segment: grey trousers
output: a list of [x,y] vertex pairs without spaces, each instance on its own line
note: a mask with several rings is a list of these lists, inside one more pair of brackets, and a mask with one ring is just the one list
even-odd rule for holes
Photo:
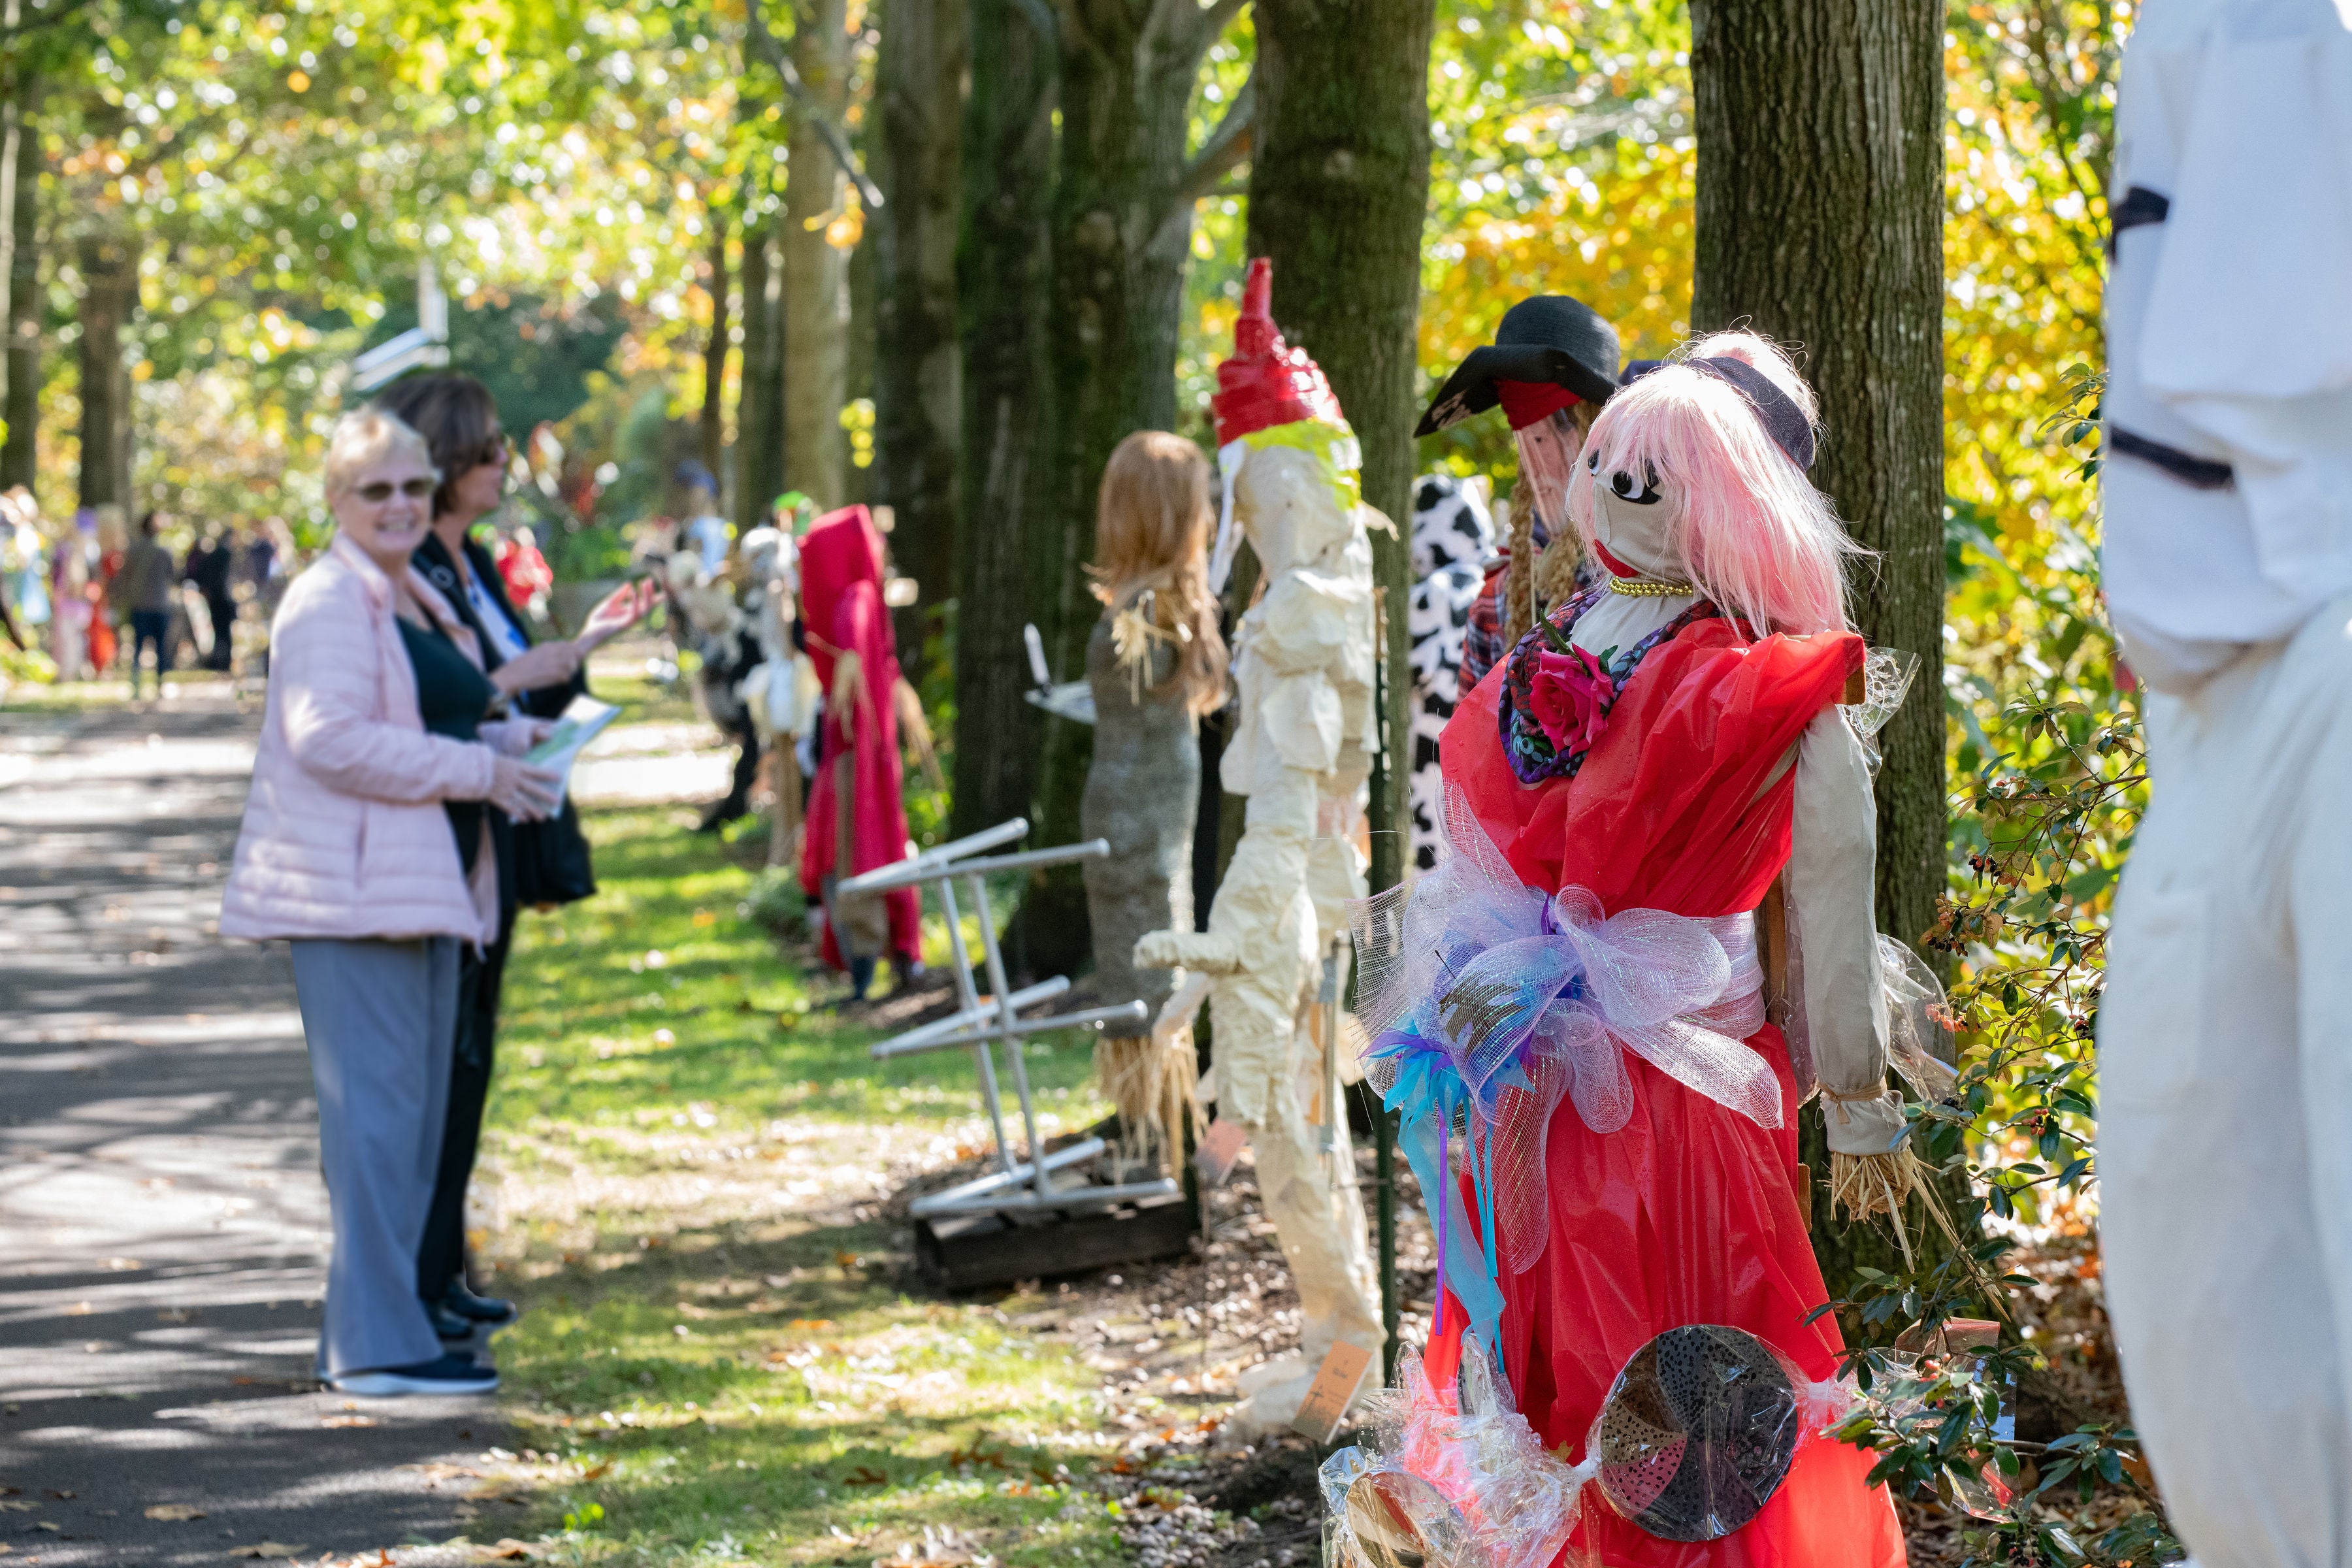
[[458,987],[459,942],[454,937],[413,940],[301,940],[291,942],[293,969],[319,1105],[321,1163],[329,1198],[332,1241],[319,1357],[321,1376],[431,1362],[444,1352],[416,1291],[416,1257],[435,1185],[449,1078]]

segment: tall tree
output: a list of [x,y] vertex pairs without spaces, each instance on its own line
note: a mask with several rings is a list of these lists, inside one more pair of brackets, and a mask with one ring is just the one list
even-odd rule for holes
[[[1871,644],[1915,652],[1924,666],[1914,693],[1884,732],[1885,765],[1877,782],[1877,906],[1881,929],[1914,943],[1928,927],[1944,879],[1946,806],[1940,670],[1944,602],[1942,374],[1943,10],[1928,0],[1694,0],[1692,63],[1698,147],[1694,328],[1705,331],[1744,320],[1760,332],[1800,350],[1821,403],[1823,432],[1813,478],[1876,559],[1858,578],[1853,599],[1857,626]],[[1825,1168],[1816,1131],[1808,1131],[1815,1169]]]
[[[1323,368],[1362,447],[1364,501],[1401,523],[1406,519],[1414,463],[1415,355],[1423,231],[1429,190],[1428,62],[1434,18],[1434,0],[1256,0],[1258,126],[1249,183],[1249,251],[1273,260],[1274,314],[1291,342],[1306,348]],[[1387,629],[1385,748],[1372,805],[1372,887],[1384,889],[1401,879],[1404,861],[1408,555],[1399,533],[1375,533],[1372,547]]]
[[78,258],[85,287],[79,311],[80,446],[79,500],[85,507],[111,504],[131,508],[131,381],[123,341],[138,304],[140,241],[119,232],[88,234],[80,240]]
[[775,260],[775,215],[762,215],[758,201],[747,202],[740,272],[743,342],[737,418],[735,518],[740,532],[757,525],[783,486],[782,411],[782,275]]
[[970,88],[964,113],[961,216],[956,273],[962,384],[956,644],[955,831],[963,834],[1030,811],[1038,714],[1022,700],[1028,682],[1021,631],[1027,600],[1028,538],[1039,529],[1041,462],[1050,383],[1045,344],[1049,266],[1047,215],[1053,168],[1054,58],[1046,11],[1023,0],[970,0]]
[[41,313],[39,293],[39,184],[43,164],[37,97],[28,89],[18,93],[14,107],[13,184],[9,208],[0,216],[10,227],[8,309],[6,313],[5,416],[7,427],[5,447],[0,447],[0,489],[37,486],[37,455],[41,374]]
[[730,342],[728,208],[714,205],[708,210],[708,286],[711,305],[711,323],[703,350],[704,385],[698,433],[700,459],[712,475],[723,482],[721,461],[725,449],[725,381]]
[[961,395],[961,350],[957,331],[956,258],[961,172],[963,75],[967,65],[964,0],[885,0],[877,88],[887,196],[876,233],[881,275],[877,303],[876,492],[897,514],[892,546],[899,570],[918,581],[923,604],[940,604],[955,596],[957,456]]
[[[1247,153],[1255,98],[1244,86],[1197,151],[1190,149],[1190,112],[1205,56],[1245,0],[1062,0],[1056,8],[1061,121],[1052,228],[1055,322],[1048,336],[1054,379],[1047,526],[1031,537],[1031,613],[1041,629],[1055,674],[1066,679],[1083,670],[1087,640],[1097,613],[1083,569],[1093,554],[1097,487],[1113,447],[1137,428],[1171,428],[1176,419],[1174,369],[1195,205]],[[1031,961],[1042,973],[1069,970],[1091,952],[1084,883],[1076,868],[1059,868],[1034,884],[1020,915]],[[1036,803],[1044,843],[1075,840],[1091,752],[1091,728],[1061,721],[1047,725]]]
[[847,393],[848,251],[834,243],[832,226],[842,215],[845,174],[817,120],[820,115],[838,124],[847,106],[850,43],[844,0],[803,0],[796,9],[791,56],[805,92],[787,110],[793,116],[782,230],[785,464],[786,482],[827,507],[839,504],[844,494],[846,442],[839,421]]

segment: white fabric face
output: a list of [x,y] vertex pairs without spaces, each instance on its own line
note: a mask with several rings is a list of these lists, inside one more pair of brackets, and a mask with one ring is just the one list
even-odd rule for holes
[[[1660,479],[1654,492],[1644,489],[1643,479],[1595,472],[1591,491],[1593,531],[1597,540],[1615,558],[1646,576],[1665,580],[1685,580],[1688,574],[1671,543],[1683,510],[1682,496],[1670,481]],[[1625,482],[1638,493],[1655,493],[1657,500],[1643,505],[1614,492],[1612,481]]]
[[1255,450],[1243,464],[1234,486],[1237,519],[1258,557],[1263,574],[1270,579],[1296,568],[1322,564],[1328,554],[1346,544],[1357,526],[1321,465],[1313,455],[1296,447],[1274,446]]
[[2352,293],[2344,284],[2352,246],[2352,18],[2328,0],[2208,0],[2152,7],[2127,47],[2116,117],[2116,200],[2138,186],[2169,200],[2166,219],[2121,233],[2107,294],[2110,375],[2105,408],[2112,426],[2232,469],[2231,488],[2199,490],[2140,458],[2116,452],[2105,466],[2105,573],[2110,605],[2136,669],[2158,689],[2188,690],[2247,646],[2284,637],[2332,595],[2352,585]]

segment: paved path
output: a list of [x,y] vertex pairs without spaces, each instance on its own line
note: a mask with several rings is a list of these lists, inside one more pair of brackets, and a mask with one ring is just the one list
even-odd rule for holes
[[[457,1495],[430,1468],[472,1462],[504,1437],[488,1398],[347,1402],[310,1381],[327,1237],[311,1089],[286,952],[224,942],[211,931],[246,790],[258,710],[240,711],[224,683],[145,712],[0,716],[0,1568],[24,1563],[106,1565],[225,1563],[232,1548],[267,1540],[342,1554],[454,1536]],[[203,1510],[199,1520],[151,1521],[146,1510],[177,1503]],[[468,1560],[457,1553],[400,1552],[400,1563]]]

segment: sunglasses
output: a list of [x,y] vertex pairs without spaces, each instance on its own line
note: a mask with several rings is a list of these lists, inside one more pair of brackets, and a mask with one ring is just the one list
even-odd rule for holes
[[503,433],[494,433],[473,449],[457,455],[457,470],[462,472],[476,467],[506,464],[510,449],[509,439]]
[[425,478],[416,478],[395,484],[389,481],[375,481],[356,488],[355,493],[362,500],[371,504],[380,505],[389,501],[396,493],[416,500],[430,498],[437,487],[436,480]]

